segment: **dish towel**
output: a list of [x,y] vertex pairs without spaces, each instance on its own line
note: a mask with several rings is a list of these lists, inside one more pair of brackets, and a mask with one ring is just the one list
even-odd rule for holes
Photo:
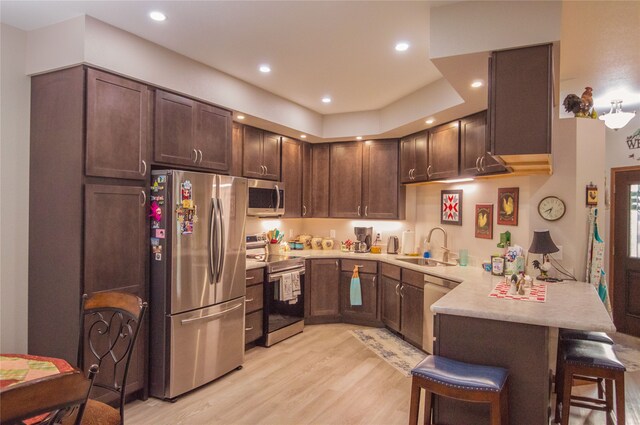
[[355,266],[351,280],[350,289],[350,304],[353,306],[362,306],[362,300],[361,285],[359,276],[358,271],[358,266]]
[[280,279],[281,285],[281,296],[280,301],[288,301],[294,298],[293,295],[293,290],[292,277],[291,273],[282,274],[282,278]]
[[294,298],[300,295],[301,295],[301,291],[300,274],[299,272],[292,272],[291,275],[292,284],[293,290],[293,294]]

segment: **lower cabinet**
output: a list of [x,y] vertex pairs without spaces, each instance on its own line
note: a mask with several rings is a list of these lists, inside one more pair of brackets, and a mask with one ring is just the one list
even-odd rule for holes
[[340,317],[339,287],[340,285],[340,273],[339,260],[335,259],[318,259],[307,261],[307,267],[308,300],[305,304],[305,318],[307,323],[318,323],[334,321],[339,321]]
[[246,273],[246,285],[245,308],[245,344],[251,343],[257,340],[263,336],[264,294],[264,268],[248,270]]
[[352,305],[350,295],[352,272],[348,272],[342,271],[340,279],[340,288],[341,312],[343,319],[350,319],[349,322],[368,324],[377,319],[378,301],[378,278],[377,274],[363,273],[359,274],[361,291],[362,305]]
[[381,266],[381,320],[391,330],[401,333],[405,340],[422,349],[423,333],[424,303],[424,274],[384,263]]
[[399,289],[401,285],[400,281],[391,278],[383,275],[381,278],[381,320],[386,326],[396,332],[400,332],[401,326],[401,301]]
[[400,286],[401,300],[401,332],[405,339],[420,348],[422,347],[423,336],[424,296],[424,290],[405,283]]

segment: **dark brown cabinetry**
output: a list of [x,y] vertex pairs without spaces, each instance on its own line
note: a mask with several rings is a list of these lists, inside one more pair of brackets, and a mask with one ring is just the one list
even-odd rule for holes
[[145,180],[149,170],[147,156],[148,88],[143,84],[92,69],[86,70],[87,86],[86,117],[87,134],[86,139],[86,175],[93,176]]
[[380,287],[381,295],[381,320],[385,325],[396,332],[400,332],[401,328],[401,307],[400,288],[401,284],[400,279],[400,269],[401,268],[383,263],[381,265],[381,283]]
[[418,347],[422,348],[423,336],[424,298],[424,274],[406,269],[402,269],[402,283],[400,287],[401,305],[401,332],[405,339]]
[[259,268],[246,271],[245,323],[245,344],[251,343],[257,340],[263,336],[264,281],[264,268]]
[[303,187],[303,143],[293,139],[282,137],[282,181],[286,189],[285,206],[285,213],[283,217],[303,217],[302,189]]
[[[340,308],[343,321],[362,324],[371,324],[377,320],[378,314],[378,285],[377,262],[373,261],[361,261],[343,260],[341,265],[340,288]],[[350,296],[351,282],[354,267],[358,267],[359,271],[362,305],[352,305]]]
[[232,137],[231,160],[231,165],[229,175],[241,177],[242,175],[243,146],[243,125],[234,122],[232,128]]
[[313,197],[312,188],[312,148],[310,143],[302,143],[302,195],[301,217],[313,217],[313,208],[312,201]]
[[553,93],[552,44],[492,52],[490,60],[489,80],[489,113],[488,117],[491,146],[491,153],[498,156],[509,155],[545,154],[551,153],[551,126]]
[[341,218],[359,218],[363,216],[362,195],[362,166],[363,162],[362,153],[362,143],[358,142],[346,142],[344,143],[332,143],[330,146],[330,217]]
[[271,180],[280,180],[280,167],[281,137],[275,134],[267,132],[263,130],[247,126],[244,126],[243,143],[243,177]]
[[428,151],[428,159],[427,176],[429,180],[436,180],[449,178],[458,176],[459,172],[459,122],[456,121],[432,128],[429,132]]
[[[82,294],[110,290],[129,291],[148,301],[148,232],[146,186],[140,180],[147,171],[141,162],[146,156],[148,116],[142,117],[147,105],[145,90],[140,84],[82,67],[77,67],[31,77],[30,205],[29,224],[29,353],[62,358],[75,365],[79,332],[79,308]],[[145,388],[147,325],[143,324],[129,372],[127,393],[131,394]],[[102,152],[108,147],[119,151],[108,157]],[[113,140],[118,137],[131,138],[127,140]]]
[[171,93],[156,89],[155,98],[155,118],[154,159],[157,163],[201,168],[223,172],[228,172],[231,164],[232,121],[230,112],[222,109]]
[[311,191],[310,195],[311,203],[311,215],[318,218],[329,217],[329,199],[330,177],[329,168],[330,170],[330,144],[312,145],[311,158]]
[[401,183],[409,183],[427,181],[427,169],[429,164],[427,156],[428,152],[427,146],[428,142],[428,131],[422,131],[401,139],[400,144],[400,161]]
[[491,149],[487,136],[486,110],[479,113],[466,117],[460,120],[460,139],[461,161],[461,175],[470,176],[503,172],[507,170],[488,153]]
[[308,322],[338,321],[340,317],[339,286],[340,286],[340,273],[339,260],[335,259],[319,259],[307,261],[306,265],[308,280],[306,283],[308,290],[308,301],[305,297],[305,316]]

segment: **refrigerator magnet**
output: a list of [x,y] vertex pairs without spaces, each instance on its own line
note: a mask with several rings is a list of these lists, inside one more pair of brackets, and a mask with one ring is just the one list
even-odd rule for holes
[[162,211],[159,205],[156,201],[152,201],[151,205],[150,206],[150,214],[149,216],[154,220],[159,222],[162,218]]
[[186,200],[191,200],[192,198],[192,186],[189,180],[185,180],[185,181],[181,183],[181,196],[183,201]]
[[155,253],[154,255],[154,259],[157,261],[161,261],[162,259],[162,254],[160,253]]
[[152,252],[155,254],[162,253],[162,246],[160,245],[155,245],[153,246],[152,247]]
[[165,237],[165,229],[156,229],[155,233],[155,237],[160,239],[164,239]]
[[158,183],[165,183],[166,179],[166,176],[162,175],[158,176],[157,179]]
[[154,237],[150,238],[151,244],[153,246],[161,245],[160,244],[160,240],[156,238],[152,238]]

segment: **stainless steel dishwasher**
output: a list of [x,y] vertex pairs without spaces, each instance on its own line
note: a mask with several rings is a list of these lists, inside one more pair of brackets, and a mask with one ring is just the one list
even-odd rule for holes
[[434,332],[434,318],[435,314],[431,311],[431,305],[433,304],[449,292],[459,284],[459,282],[454,281],[426,274],[425,273],[424,298],[424,305],[425,309],[423,327],[423,349],[429,353],[433,354]]

